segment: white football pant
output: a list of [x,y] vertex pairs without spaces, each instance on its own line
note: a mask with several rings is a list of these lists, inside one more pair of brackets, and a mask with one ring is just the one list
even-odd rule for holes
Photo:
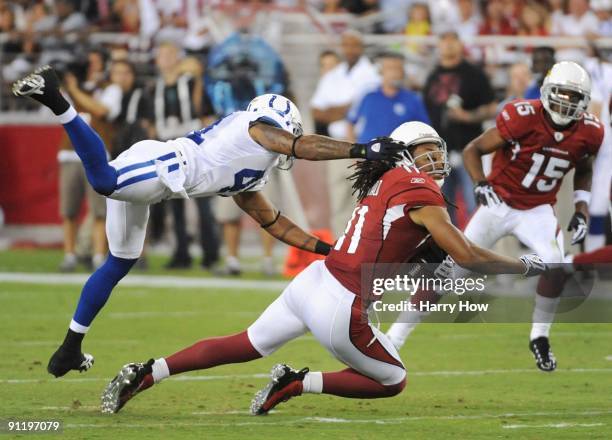
[[335,357],[344,364],[384,385],[394,385],[404,380],[406,373],[397,351],[386,335],[362,319],[360,298],[342,286],[327,269],[323,261],[315,261],[297,276],[281,294],[248,329],[248,337],[255,348],[263,357],[271,354],[287,342],[304,334],[310,330],[316,339]]

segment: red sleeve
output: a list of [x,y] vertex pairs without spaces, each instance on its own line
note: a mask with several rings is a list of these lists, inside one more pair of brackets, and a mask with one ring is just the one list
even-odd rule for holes
[[530,101],[519,100],[507,103],[499,113],[496,118],[496,126],[501,135],[507,142],[511,143],[520,139],[533,123],[533,120],[536,116],[536,110]]

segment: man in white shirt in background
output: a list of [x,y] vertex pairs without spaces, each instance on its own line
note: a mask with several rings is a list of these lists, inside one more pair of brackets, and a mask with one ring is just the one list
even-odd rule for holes
[[[346,115],[353,104],[360,100],[363,95],[380,84],[380,78],[376,68],[364,54],[363,40],[361,34],[352,30],[343,33],[341,41],[341,49],[343,62],[327,73],[320,80],[310,103],[313,118],[317,124],[327,124],[329,136],[338,139],[347,139],[348,133],[348,123],[346,119]],[[337,236],[341,233],[354,206],[354,199],[351,194],[350,184],[346,179],[352,172],[346,168],[353,162],[349,160],[341,160],[334,164],[328,164],[328,179],[333,233]]]
[[602,61],[596,52],[595,57],[587,59],[583,66],[589,72],[592,82],[591,102],[588,110],[600,119],[604,127],[604,139],[593,166],[593,174],[591,188],[591,197],[589,205],[590,222],[589,231],[585,243],[585,251],[589,252],[604,246],[606,242],[606,236],[609,232],[610,206],[610,194],[612,179],[612,132],[610,110],[610,106],[612,98],[612,64]]

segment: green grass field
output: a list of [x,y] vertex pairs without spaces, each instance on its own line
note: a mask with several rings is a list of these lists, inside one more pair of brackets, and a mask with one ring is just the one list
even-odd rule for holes
[[[275,362],[283,361],[297,367],[309,366],[313,370],[336,370],[343,367],[309,336],[294,341],[267,359],[197,372],[170,379],[134,399],[118,414],[109,416],[99,413],[99,397],[102,389],[124,363],[167,355],[202,338],[243,330],[278,295],[279,291],[215,289],[118,287],[86,338],[84,347],[97,358],[93,369],[84,374],[72,373],[59,380],[46,374],[46,361],[64,335],[80,290],[80,286],[30,284],[26,282],[0,282],[0,419],[62,420],[65,429],[56,437],[81,439],[264,438],[437,439],[505,438],[536,439],[549,438],[612,439],[612,324],[560,324],[553,329],[552,341],[559,363],[559,370],[551,375],[537,371],[527,347],[529,324],[427,324],[419,326],[400,353],[408,369],[408,384],[402,395],[386,400],[353,400],[324,396],[302,396],[278,407],[278,411],[264,418],[247,415],[251,396],[267,382],[264,376]],[[56,267],[58,252],[0,252],[0,272],[51,271]],[[153,274],[165,274],[154,268]]]

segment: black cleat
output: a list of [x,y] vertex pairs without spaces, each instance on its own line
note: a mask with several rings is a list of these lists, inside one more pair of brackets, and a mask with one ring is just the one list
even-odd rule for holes
[[107,385],[102,394],[101,399],[101,412],[110,414],[116,413],[132,398],[141,391],[141,387],[146,376],[152,373],[152,366],[155,360],[151,359],[145,364],[141,363],[132,363],[124,365],[115,378]]
[[60,346],[50,359],[47,368],[48,372],[57,378],[63,376],[71,370],[82,372],[89,370],[94,365],[94,357],[90,354],[86,353],[82,353],[79,351],[70,351],[64,348],[64,346]]
[[48,64],[37,69],[32,73],[13,83],[12,91],[15,96],[28,97],[33,99],[50,108],[56,114],[62,114],[68,109],[70,105],[62,95],[60,91],[60,82],[54,70]]
[[537,367],[541,370],[547,372],[551,372],[555,370],[557,365],[555,357],[550,347],[549,338],[542,336],[530,341],[529,347],[535,358]]
[[253,415],[264,415],[278,404],[289,400],[290,398],[301,395],[303,390],[303,379],[310,369],[306,368],[298,371],[284,364],[277,364],[272,368],[270,376],[271,380],[265,388],[257,392],[252,400],[250,410]]

